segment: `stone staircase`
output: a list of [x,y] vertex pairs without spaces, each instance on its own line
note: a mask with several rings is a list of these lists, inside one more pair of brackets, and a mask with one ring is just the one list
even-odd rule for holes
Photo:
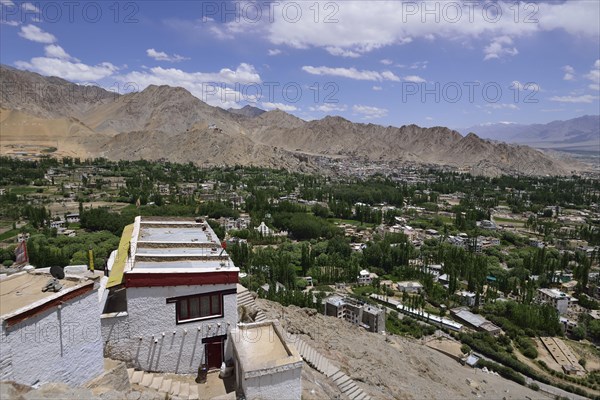
[[297,336],[288,334],[290,341],[294,343],[298,351],[307,364],[328,377],[336,384],[342,393],[352,400],[371,400],[371,397],[365,393],[351,378],[340,370],[328,359],[321,354],[303,340]]
[[[247,288],[243,286],[238,284],[237,289],[237,302],[238,306],[242,305],[248,308],[255,308],[255,302],[254,298]],[[255,319],[255,322],[262,322],[267,320],[266,316],[262,310],[259,310]]]
[[[150,389],[177,399],[196,400],[207,398],[203,394],[203,384],[192,383],[174,378],[170,374],[169,377],[162,374],[142,371],[131,368],[127,369],[130,383]],[[233,392],[228,395],[217,397],[222,400],[229,399],[236,399],[235,392]]]
[[[304,360],[310,366],[333,380],[343,394],[352,400],[371,400],[372,398],[367,394],[347,375],[340,370],[321,354],[303,340],[295,335],[286,334],[289,342],[293,343]],[[237,289],[237,298],[238,306],[243,305],[249,308],[255,307],[255,301],[251,293],[243,286],[238,284]],[[266,317],[263,311],[259,310],[256,318],[256,322],[265,321]]]

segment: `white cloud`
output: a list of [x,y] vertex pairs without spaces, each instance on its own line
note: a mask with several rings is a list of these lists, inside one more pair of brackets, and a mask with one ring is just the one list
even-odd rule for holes
[[381,63],[385,65],[389,65],[393,64],[393,61],[389,59],[384,59],[380,60]]
[[[418,38],[433,40],[437,38],[452,40],[465,38],[470,39],[500,37],[504,36],[519,37],[539,32],[559,29],[578,36],[586,36],[596,40],[599,34],[597,19],[600,8],[597,3],[583,0],[571,0],[562,4],[550,3],[536,3],[539,7],[539,11],[533,15],[539,22],[524,23],[522,19],[529,15],[520,4],[521,18],[515,22],[514,17],[514,3],[507,1],[496,3],[503,13],[498,21],[490,21],[489,14],[484,11],[481,3],[474,6],[473,21],[469,21],[469,10],[465,7],[461,7],[461,21],[452,21],[450,17],[451,11],[444,12],[443,2],[438,4],[442,9],[437,15],[443,17],[437,22],[435,16],[424,15],[425,2],[415,2],[379,1],[370,3],[368,8],[360,1],[345,1],[339,6],[335,17],[339,22],[330,24],[314,22],[312,18],[301,18],[297,23],[290,23],[283,18],[276,18],[268,28],[269,39],[274,43],[300,48],[336,46],[359,53],[365,53],[385,46],[402,44]],[[303,15],[313,15],[309,9],[311,2],[301,3]],[[412,6],[418,7],[413,16],[406,9]]]
[[0,5],[8,7],[10,6],[14,6],[14,2],[11,0],[0,0]]
[[562,112],[566,110],[561,108],[560,108],[557,108],[553,109],[542,109],[539,111],[546,112]]
[[506,36],[502,36],[494,38],[490,44],[484,48],[485,55],[484,60],[498,59],[507,56],[514,56],[518,54],[518,50],[514,47],[509,47],[513,45],[513,41],[510,37],[505,35]]
[[335,68],[323,66],[319,67],[309,66],[303,66],[301,70],[313,75],[321,75],[342,77],[356,80],[379,81],[389,80],[392,81],[400,81],[400,78],[390,71],[386,71],[380,72],[368,70],[358,70],[354,68]]
[[51,44],[44,47],[45,55],[50,58],[55,58],[65,60],[69,60],[78,62],[81,61],[69,55],[61,46],[53,44]]
[[[291,1],[276,2],[272,11],[257,22],[252,20],[241,10],[239,21],[223,23],[210,18],[184,22],[172,20],[169,24],[183,34],[203,38],[209,33],[219,39],[231,39],[254,31],[276,45],[285,45],[300,49],[321,48],[342,56],[352,56],[361,55],[386,46],[407,44],[419,39],[429,41],[439,40],[458,41],[469,44],[481,40],[490,40],[501,37],[508,37],[512,40],[545,32],[559,30],[575,37],[598,41],[600,30],[597,17],[600,13],[600,2],[585,0],[572,0],[561,2],[535,2],[537,9],[525,8],[525,2],[518,2],[519,18],[515,21],[516,4],[510,0],[504,0],[492,3],[500,10],[498,19],[494,20],[493,8],[485,7],[486,2],[431,2],[407,0],[401,1],[373,1],[366,7],[364,1],[348,0],[338,4],[336,8],[320,13],[319,21],[315,22],[314,5],[310,2],[293,2],[294,8],[301,8],[299,21],[290,22],[290,13],[284,9]],[[494,41],[486,55],[488,60],[505,55],[516,55],[516,45]],[[458,3],[460,20],[454,20],[455,11],[445,5]],[[425,14],[425,6],[431,10],[432,6],[439,8],[435,15]],[[326,18],[335,19],[335,23],[324,23]],[[407,10],[415,7],[417,11],[412,13]]]
[[27,2],[21,4],[22,8],[22,9],[27,12],[33,12],[38,13],[40,12],[39,8],[34,5],[34,4]]
[[169,55],[166,53],[161,51],[157,51],[153,48],[151,48],[146,50],[146,52],[147,56],[154,59],[158,61],[177,62],[183,61],[185,60],[189,60],[189,58],[181,56],[177,54]]
[[374,86],[373,85],[372,90],[376,91],[380,91],[384,89],[380,86]]
[[359,105],[354,105],[352,108],[353,112],[357,114],[363,115],[363,119],[372,119],[381,118],[387,116],[388,110],[384,108],[380,108],[371,106]]
[[532,82],[528,82],[524,84],[517,80],[511,82],[511,89],[515,88],[520,91],[524,91],[522,90],[533,92],[537,92],[535,93],[542,91],[541,87],[536,83]]
[[516,105],[511,103],[489,103],[485,106],[494,109],[504,109],[517,110],[520,108]]
[[428,61],[419,61],[410,65],[409,69],[426,69],[428,65]]
[[571,96],[555,96],[550,98],[551,101],[567,103],[591,103],[599,98],[598,96],[594,96],[587,94],[589,95]]
[[47,44],[56,42],[57,38],[53,35],[44,31],[40,28],[34,25],[29,24],[29,25],[22,26],[19,35],[25,39],[41,43],[47,43]]
[[339,47],[336,47],[330,46],[325,48],[327,52],[331,54],[331,55],[344,57],[349,58],[356,58],[361,56],[362,55],[358,53],[350,50],[345,50]]
[[430,121],[434,120],[435,119],[429,116],[428,115],[425,119],[425,120]]
[[426,81],[426,80],[416,75],[411,75],[403,77],[403,80],[407,82],[420,83],[425,83]]
[[600,90],[600,59],[597,59],[589,73],[585,75],[585,78],[590,80],[592,82],[589,86],[590,89],[595,90]]
[[132,82],[141,90],[150,85],[168,85],[174,87],[182,87],[186,89],[199,99],[211,105],[227,108],[235,106],[241,101],[248,101],[255,102],[259,99],[252,98],[249,94],[243,94],[230,87],[234,85],[258,84],[262,82],[261,78],[252,65],[241,63],[235,70],[224,68],[217,72],[187,72],[174,68],[155,67],[142,71],[135,71],[122,75],[114,76],[120,82]]
[[268,51],[268,55],[270,56],[274,56],[278,55],[282,53],[282,51],[278,49],[269,49]]
[[288,112],[297,111],[298,109],[297,107],[287,104],[280,103],[266,102],[262,102],[262,107],[267,110],[271,110],[278,109],[282,111]]
[[64,59],[43,57],[35,57],[30,60],[30,62],[18,61],[14,64],[19,68],[31,70],[39,73],[43,75],[60,77],[64,79],[81,82],[90,81],[96,81],[110,76],[119,69],[111,63],[104,62],[94,66],[88,65],[78,62],[72,62]]
[[0,17],[0,24],[11,26],[15,27],[20,25],[20,22],[12,20],[5,20],[4,18]]
[[154,67],[146,71],[135,71],[127,74],[127,78],[132,78],[131,81],[141,83],[143,87],[153,84],[164,84],[172,86],[179,86],[186,87],[201,84],[221,83],[232,84],[240,84],[261,83],[260,75],[256,71],[253,65],[242,63],[234,70],[224,68],[215,73],[193,72],[185,72],[179,69],[171,68]]
[[347,106],[346,105],[334,104],[330,103],[326,103],[321,105],[313,107],[309,107],[309,110],[314,112],[315,111],[326,113],[338,112],[342,112],[347,110]]
[[565,73],[564,77],[563,75],[563,80],[565,80],[569,81],[574,79],[575,70],[572,66],[568,65],[566,65],[562,68]]

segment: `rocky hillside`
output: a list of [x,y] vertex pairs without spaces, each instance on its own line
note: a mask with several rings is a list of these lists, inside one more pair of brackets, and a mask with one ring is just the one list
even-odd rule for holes
[[256,117],[266,112],[266,111],[259,108],[248,105],[247,105],[240,109],[229,108],[228,110],[230,113],[239,115],[251,118]]
[[298,335],[350,377],[367,393],[375,399],[464,399],[471,398],[494,399],[537,399],[546,398],[544,395],[497,376],[467,367],[416,340],[397,336],[372,333],[343,320],[317,314],[314,309],[299,308],[294,306],[282,307],[280,304],[260,299],[256,305],[265,312],[268,319],[279,319],[282,325],[288,332]]
[[569,161],[558,159],[531,148],[483,140],[474,134],[463,135],[444,127],[422,128],[415,125],[397,127],[355,123],[340,117],[330,117],[308,122],[279,110],[265,112],[249,105],[239,110],[226,110],[206,104],[182,88],[150,85],[141,92],[118,95],[96,87],[88,88],[64,80],[1,66],[0,73],[2,119],[0,123],[3,138],[2,153],[7,152],[6,144],[51,143],[58,148],[57,154],[76,154],[84,157],[101,156],[113,159],[166,159],[177,162],[192,162],[202,165],[255,165],[310,170],[316,168],[305,155],[357,158],[378,161],[445,165],[460,168],[469,168],[479,174],[496,175],[503,173],[517,173],[537,175],[566,175],[582,167]]

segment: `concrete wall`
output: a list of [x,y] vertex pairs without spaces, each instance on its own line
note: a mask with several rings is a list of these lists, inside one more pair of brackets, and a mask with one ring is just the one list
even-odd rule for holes
[[259,399],[296,399],[300,400],[302,392],[301,378],[302,366],[302,362],[297,365],[291,365],[282,367],[267,374],[258,376],[250,377],[242,380],[242,388],[246,397],[248,400]]
[[[2,340],[0,352],[7,368],[2,367],[0,377],[7,378],[26,385],[32,385],[38,382],[63,382],[73,386],[79,385],[103,373],[103,351],[97,293],[93,291],[76,299],[63,303],[61,309],[55,308],[28,319],[10,328],[3,328]],[[10,362],[3,357],[9,353]]]
[[127,318],[103,318],[103,337],[105,341],[105,356],[125,361],[137,368],[149,371],[180,373],[197,373],[199,367],[204,361],[204,345],[201,339],[227,334],[228,324],[233,327],[238,322],[236,293],[223,296],[224,317],[176,325],[176,303],[167,303],[165,299],[175,297],[234,289],[236,284],[222,284],[218,285],[206,285],[159,287],[141,287],[127,288]]

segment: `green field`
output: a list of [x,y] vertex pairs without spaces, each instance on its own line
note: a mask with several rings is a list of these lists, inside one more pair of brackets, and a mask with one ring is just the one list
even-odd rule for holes
[[3,241],[13,237],[17,235],[19,231],[20,230],[15,229],[11,229],[11,230],[5,232],[1,234],[0,235],[0,241]]
[[38,188],[36,187],[24,186],[20,186],[22,187],[12,187],[9,189],[11,193],[18,195],[28,194],[33,193],[35,193]]

